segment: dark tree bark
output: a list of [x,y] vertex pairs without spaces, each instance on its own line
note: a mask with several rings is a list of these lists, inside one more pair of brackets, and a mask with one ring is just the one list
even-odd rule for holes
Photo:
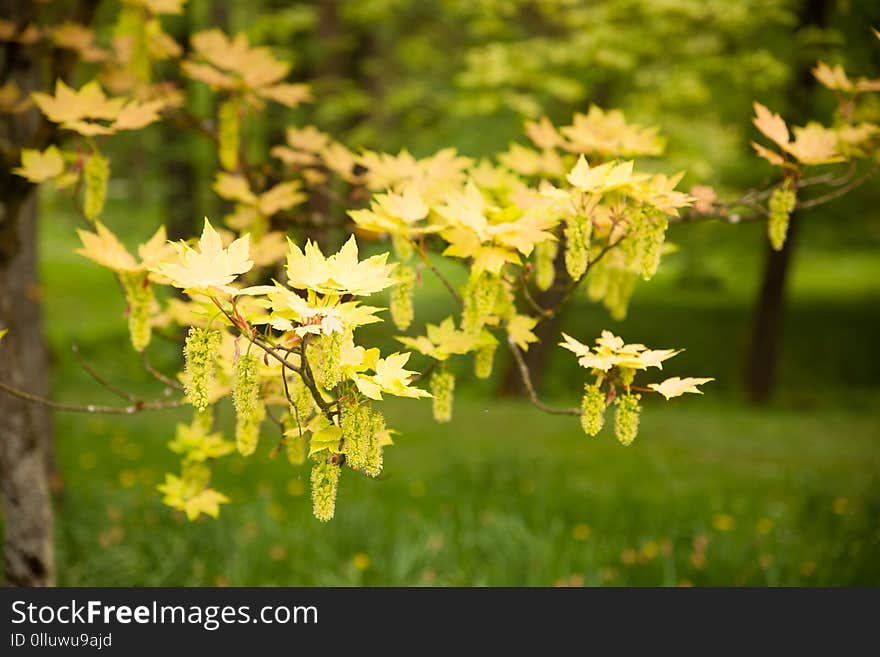
[[[36,395],[48,396],[48,351],[44,335],[38,267],[38,203],[34,186],[11,172],[19,163],[21,148],[45,149],[56,137],[56,129],[43,118],[36,108],[24,112],[0,115],[0,290],[0,328],[9,332],[0,342],[0,382]],[[53,446],[50,414],[46,407],[29,403],[5,394],[0,394],[0,489],[4,518],[3,556],[6,584],[21,586],[52,586],[55,582],[52,509],[50,479],[53,467]],[[52,82],[57,78],[68,78],[76,63],[75,52],[56,49],[47,52],[40,46],[30,47],[8,41],[0,52],[0,84],[12,80],[25,95],[45,87],[44,76],[47,71]],[[46,7],[28,0],[2,0],[0,15],[25,27]],[[90,24],[99,0],[79,0],[63,19]]]
[[[529,350],[523,353],[534,387],[539,390],[547,367],[551,351],[558,341],[559,334],[562,329],[562,318],[567,308],[561,307],[557,313],[541,322],[533,331],[540,342],[530,344]],[[537,295],[535,300],[543,309],[555,308],[559,305],[571,283],[565,264],[564,236],[560,241],[554,265],[555,277],[553,285],[546,291]],[[512,361],[505,370],[497,393],[504,396],[522,396],[527,394],[518,367]]]
[[[20,586],[45,586],[54,584],[53,527],[49,474],[52,436],[49,413],[45,407],[29,403],[8,395],[0,395],[0,479],[4,516],[4,563],[6,584]],[[10,332],[0,342],[0,381],[34,394],[45,396],[47,392],[48,352],[44,341],[37,265],[37,198],[32,191],[24,197],[5,197],[3,205],[3,253],[0,257],[0,325]],[[12,240],[19,246],[11,254],[6,250]]]
[[[6,582],[11,585],[42,586],[54,584],[53,529],[49,479],[52,460],[52,434],[48,409],[0,393],[0,485],[4,514],[4,565]],[[0,174],[0,326],[9,332],[0,342],[0,381],[38,395],[47,395],[48,355],[43,333],[37,253],[37,199],[32,185],[11,172],[18,155],[4,157]],[[18,148],[32,144],[42,127],[39,112],[31,111],[3,116],[0,132],[6,154],[17,154]],[[4,54],[4,78],[13,80],[24,93],[37,88],[41,78],[41,63],[20,46],[9,45]]]
[[769,400],[775,382],[780,343],[782,338],[781,326],[785,308],[785,290],[799,223],[799,216],[794,212],[790,218],[786,241],[781,251],[775,251],[768,245],[761,287],[759,293],[753,322],[747,371],[747,390],[749,401],[758,404],[764,404]]
[[[745,385],[747,398],[754,404],[763,404],[769,401],[773,391],[782,340],[781,329],[785,305],[786,284],[796,243],[795,238],[799,217],[792,215],[787,240],[780,251],[774,251],[768,246],[761,286],[755,303],[748,356]],[[810,70],[815,60],[811,59],[804,63],[797,75],[791,92],[793,120],[802,122],[809,118],[810,98],[816,82]],[[828,0],[806,0],[801,11],[801,27],[825,27],[830,7]]]

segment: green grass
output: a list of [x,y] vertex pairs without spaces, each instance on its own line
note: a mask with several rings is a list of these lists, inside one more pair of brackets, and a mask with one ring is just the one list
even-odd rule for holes
[[[230,457],[217,464],[216,485],[233,499],[218,518],[189,523],[161,504],[154,486],[178,464],[165,446],[185,411],[127,417],[56,415],[57,451],[64,487],[56,500],[59,583],[71,585],[676,585],[814,585],[880,585],[880,429],[878,425],[877,258],[857,252],[841,267],[832,252],[799,253],[787,318],[779,401],[768,409],[747,408],[739,399],[738,385],[760,252],[749,234],[699,266],[713,274],[711,288],[684,284],[687,264],[675,255],[657,281],[638,290],[628,322],[615,327],[598,308],[579,300],[566,318],[565,329],[587,340],[606,324],[652,346],[687,346],[668,373],[717,376],[704,397],[646,405],[639,439],[628,449],[617,444],[607,429],[596,440],[585,437],[574,418],[546,416],[524,403],[493,398],[484,386],[462,385],[452,425],[434,424],[428,403],[407,400],[388,403],[388,422],[402,433],[386,454],[385,475],[378,482],[344,472],[336,518],[325,526],[311,518],[307,471],[268,455],[278,438],[269,424],[255,457]],[[47,312],[54,359],[53,397],[71,401],[114,401],[77,366],[68,349],[72,341],[113,381],[152,397],[159,392],[127,344],[121,301],[110,274],[72,254],[71,224],[62,218],[45,224],[44,248]],[[560,349],[544,391],[561,403],[574,403],[582,374]],[[438,286],[428,283],[417,310],[420,317],[438,319],[451,309]],[[151,349],[155,362],[170,373],[180,357],[171,345],[158,341]],[[232,410],[224,405],[221,418],[228,430]]]
[[[188,523],[160,504],[153,487],[174,460],[162,451],[168,425],[143,416],[126,422],[62,419],[58,454],[66,472],[66,488],[58,503],[61,582],[74,585],[346,585],[552,585],[558,583],[653,585],[692,584],[880,584],[877,517],[880,506],[876,422],[839,413],[804,414],[780,411],[761,415],[693,402],[646,411],[641,436],[630,449],[619,446],[607,435],[587,440],[572,419],[541,416],[519,403],[459,401],[453,425],[437,426],[423,404],[399,402],[390,404],[389,420],[404,433],[387,455],[385,480],[373,481],[345,472],[336,518],[325,526],[311,518],[306,471],[267,457],[268,444],[249,460],[234,456],[219,468],[217,485],[235,500],[218,519]],[[361,572],[353,564],[355,555],[367,554],[370,566]]]

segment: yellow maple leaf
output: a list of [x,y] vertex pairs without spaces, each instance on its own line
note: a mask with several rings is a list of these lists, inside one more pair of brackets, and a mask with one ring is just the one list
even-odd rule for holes
[[689,393],[704,394],[698,388],[698,386],[708,382],[714,381],[714,378],[698,378],[690,377],[686,378],[674,377],[665,380],[659,384],[655,383],[649,384],[648,387],[664,396],[667,400],[671,398],[679,396],[685,393]]
[[139,264],[121,242],[103,223],[95,220],[95,233],[81,229],[76,230],[83,245],[83,249],[76,249],[76,253],[116,272],[133,272],[144,271],[156,265],[164,259],[172,256],[174,252],[172,247],[167,243],[165,226],[160,226],[154,234],[146,243],[139,245],[138,252],[141,259]]
[[60,151],[54,144],[42,152],[31,149],[23,149],[21,157],[22,161],[21,166],[13,169],[14,173],[32,182],[39,183],[60,176],[64,171],[64,160]]
[[627,123],[624,114],[618,110],[612,110],[605,112],[593,104],[586,115],[578,113],[574,115],[572,125],[563,127],[559,130],[568,140],[562,147],[571,152],[584,154],[591,153],[600,155],[604,158],[613,157],[629,157],[645,155],[661,155],[665,145],[656,128]]
[[539,148],[543,150],[548,150],[553,149],[562,144],[563,140],[549,119],[546,116],[537,121],[527,121],[525,124],[525,132],[529,139]]
[[594,167],[590,167],[585,157],[581,155],[572,171],[566,177],[567,181],[574,187],[581,191],[596,194],[601,194],[611,191],[629,188],[633,182],[643,180],[646,176],[633,174],[634,161],[610,162]]
[[539,340],[532,330],[537,324],[537,319],[531,317],[526,315],[516,314],[508,321],[506,326],[509,338],[522,350],[527,351],[530,343],[538,342]]
[[769,139],[784,149],[786,149],[790,139],[788,129],[786,124],[779,114],[772,113],[767,107],[756,101],[753,104],[755,112],[755,116],[752,121],[756,128]]
[[34,101],[49,120],[85,136],[108,134],[121,130],[139,129],[159,119],[159,111],[165,107],[165,100],[140,101],[122,97],[108,98],[98,82],[93,80],[77,91],[68,86],[60,78],[56,83],[55,94],[51,95],[41,92],[35,92],[31,94]]
[[288,285],[295,288],[311,290],[321,294],[366,296],[387,288],[396,283],[390,275],[396,265],[387,263],[388,253],[370,257],[362,261],[358,260],[358,246],[353,234],[338,253],[325,257],[316,243],[309,240],[303,250],[289,240],[286,270],[288,277]]
[[839,136],[837,132],[826,128],[815,122],[811,122],[806,127],[794,127],[795,139],[785,149],[803,164],[812,165],[824,164],[844,161],[844,157],[840,155],[837,148]]
[[220,235],[214,230],[207,218],[205,218],[204,228],[196,250],[182,242],[174,245],[177,252],[177,262],[160,262],[149,269],[166,277],[173,286],[183,289],[189,293],[211,294],[217,290],[231,294],[237,291],[228,285],[239,275],[250,270],[254,263],[249,257],[249,234],[234,241],[224,250]]

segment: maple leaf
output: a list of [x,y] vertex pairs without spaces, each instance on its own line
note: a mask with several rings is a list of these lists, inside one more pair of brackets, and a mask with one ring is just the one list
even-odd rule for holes
[[195,520],[200,514],[204,513],[214,518],[218,517],[220,504],[229,502],[229,498],[213,489],[205,488],[195,491],[192,483],[185,479],[169,473],[166,477],[165,482],[156,488],[164,495],[163,502],[173,508],[183,511],[190,521]]
[[301,190],[301,185],[299,181],[287,181],[278,184],[261,194],[257,200],[257,206],[261,214],[266,217],[270,217],[280,211],[289,209],[304,202],[308,198]]
[[811,122],[805,127],[794,127],[795,140],[787,146],[786,150],[794,156],[799,162],[809,165],[814,165],[840,162],[846,159],[837,152],[838,132],[826,128],[815,122]]
[[485,344],[486,338],[480,333],[472,333],[457,329],[452,316],[445,318],[439,325],[426,324],[426,336],[419,336],[415,338],[408,336],[397,336],[395,339],[404,345],[436,360],[443,361],[456,354],[460,355],[472,351]]
[[83,245],[82,249],[76,249],[76,253],[116,272],[134,272],[145,271],[154,266],[164,259],[173,256],[173,247],[167,243],[165,227],[161,225],[151,238],[145,243],[138,247],[138,253],[141,259],[139,264],[116,236],[103,224],[99,221],[94,221],[95,233],[78,228],[77,233]]
[[642,370],[652,367],[662,368],[662,362],[678,354],[681,350],[668,349],[658,350],[651,350],[642,344],[625,344],[623,339],[604,329],[600,337],[596,339],[597,347],[591,348],[583,344],[566,334],[562,333],[563,341],[559,345],[575,353],[581,366],[588,369],[596,369],[607,372],[614,367],[618,367]]
[[288,277],[288,285],[295,288],[312,290],[321,294],[366,296],[387,288],[396,283],[390,274],[396,265],[387,263],[387,252],[359,262],[357,243],[353,235],[337,253],[325,258],[317,243],[308,240],[304,251],[291,241],[289,241],[286,270]]
[[184,455],[188,461],[203,462],[209,459],[218,458],[229,454],[236,450],[234,442],[224,440],[221,433],[208,433],[196,424],[190,425],[179,423],[176,428],[175,438],[167,444],[172,452]]
[[52,40],[57,47],[77,52],[82,60],[91,63],[100,62],[106,60],[109,53],[96,46],[94,31],[79,23],[67,21],[53,27],[49,31]]
[[259,106],[258,98],[274,101],[292,108],[312,97],[307,85],[286,83],[281,80],[290,72],[290,65],[275,58],[271,51],[264,47],[252,47],[244,33],[229,37],[216,27],[196,33],[192,37],[193,57],[182,63],[181,67],[185,74],[203,82],[216,89],[226,89],[232,91],[246,90],[248,100]]
[[664,140],[658,136],[658,129],[627,123],[624,114],[618,110],[604,111],[593,104],[586,115],[578,113],[574,115],[572,125],[563,127],[559,130],[568,140],[562,147],[571,152],[584,154],[593,153],[606,157],[630,157],[644,155],[661,155],[664,149]]
[[634,161],[610,162],[594,167],[590,167],[585,157],[581,155],[573,169],[566,177],[569,183],[578,190],[595,194],[599,194],[630,187],[632,183],[644,179],[643,175],[633,175]]
[[223,248],[220,236],[213,228],[206,217],[203,232],[198,244],[198,249],[194,249],[182,242],[174,245],[178,256],[177,262],[161,262],[149,269],[166,277],[173,286],[183,289],[189,293],[210,294],[217,289],[231,294],[237,291],[228,285],[239,275],[248,271],[253,267],[253,261],[249,259],[249,234],[234,241],[227,249]]
[[844,70],[839,64],[831,67],[824,62],[819,61],[812,72],[817,81],[827,88],[833,90],[850,91],[853,89],[853,85]]
[[525,132],[529,139],[539,148],[545,150],[553,149],[562,144],[563,140],[549,119],[546,116],[537,121],[527,121],[525,124]]
[[355,382],[359,390],[366,396],[375,400],[381,400],[384,393],[402,397],[412,398],[431,397],[428,392],[410,385],[413,378],[418,372],[405,369],[404,365],[408,362],[411,354],[398,352],[377,360],[373,367],[375,375],[356,375]]
[[690,377],[686,378],[674,377],[665,380],[659,384],[655,383],[649,384],[648,387],[664,396],[667,400],[671,398],[679,396],[685,393],[689,393],[704,394],[698,388],[698,386],[708,382],[714,381],[714,378],[696,378]]
[[776,152],[767,148],[751,140],[750,144],[760,157],[766,159],[771,164],[775,166],[782,166],[785,162],[784,158]]
[[786,149],[790,139],[788,129],[785,122],[779,114],[772,113],[767,107],[756,101],[753,104],[755,112],[755,116],[752,121],[756,128],[769,139],[784,149]]
[[508,321],[506,326],[508,335],[520,349],[527,351],[530,343],[538,342],[539,340],[532,330],[537,324],[537,319],[531,317],[526,315],[517,314]]
[[43,152],[31,149],[23,149],[21,154],[22,166],[13,169],[13,173],[25,178],[32,182],[39,183],[60,176],[64,171],[64,160],[60,151],[55,145],[51,145]]
[[49,120],[85,136],[108,134],[122,130],[140,129],[159,119],[159,111],[167,105],[164,100],[143,101],[127,99],[123,97],[108,98],[96,80],[86,84],[78,91],[71,88],[59,79],[56,83],[55,94],[51,95],[41,92],[33,92],[30,96]]

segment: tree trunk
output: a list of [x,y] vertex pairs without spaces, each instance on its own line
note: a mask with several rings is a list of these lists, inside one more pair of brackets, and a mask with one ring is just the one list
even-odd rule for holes
[[[755,307],[748,358],[745,384],[747,399],[756,404],[763,404],[769,401],[774,385],[781,340],[781,324],[784,311],[786,281],[795,245],[795,235],[799,218],[793,214],[790,221],[788,237],[781,251],[773,251],[768,245],[763,278]],[[791,119],[793,123],[802,123],[810,118],[811,94],[816,84],[811,68],[815,58],[804,61],[791,90]],[[828,23],[829,0],[808,0],[803,4],[800,14],[800,27],[822,28]]]
[[[55,581],[53,545],[53,529],[49,472],[51,436],[50,417],[47,408],[0,393],[0,480],[4,517],[4,563],[6,584],[21,586],[52,586]],[[45,396],[47,392],[48,353],[44,340],[37,269],[37,195],[32,191],[23,198],[5,197],[3,208],[3,244],[0,250],[0,326],[10,331],[0,342],[0,381],[31,393]]]
[[[552,349],[557,342],[562,326],[562,317],[568,306],[564,306],[558,309],[557,313],[538,324],[534,332],[539,341],[531,344],[529,350],[523,354],[534,388],[539,391]],[[555,274],[554,283],[548,290],[537,295],[534,299],[540,307],[545,309],[556,308],[564,297],[571,281],[565,266],[565,248],[564,237],[560,239],[556,258],[554,262]],[[527,394],[518,368],[512,360],[506,368],[500,382],[498,393],[503,396],[521,396]]]
[[762,404],[769,400],[774,384],[780,343],[782,338],[781,325],[784,312],[785,288],[799,222],[798,213],[793,213],[790,218],[788,235],[781,251],[775,251],[768,245],[761,288],[759,294],[752,328],[747,373],[747,391],[750,402]]

